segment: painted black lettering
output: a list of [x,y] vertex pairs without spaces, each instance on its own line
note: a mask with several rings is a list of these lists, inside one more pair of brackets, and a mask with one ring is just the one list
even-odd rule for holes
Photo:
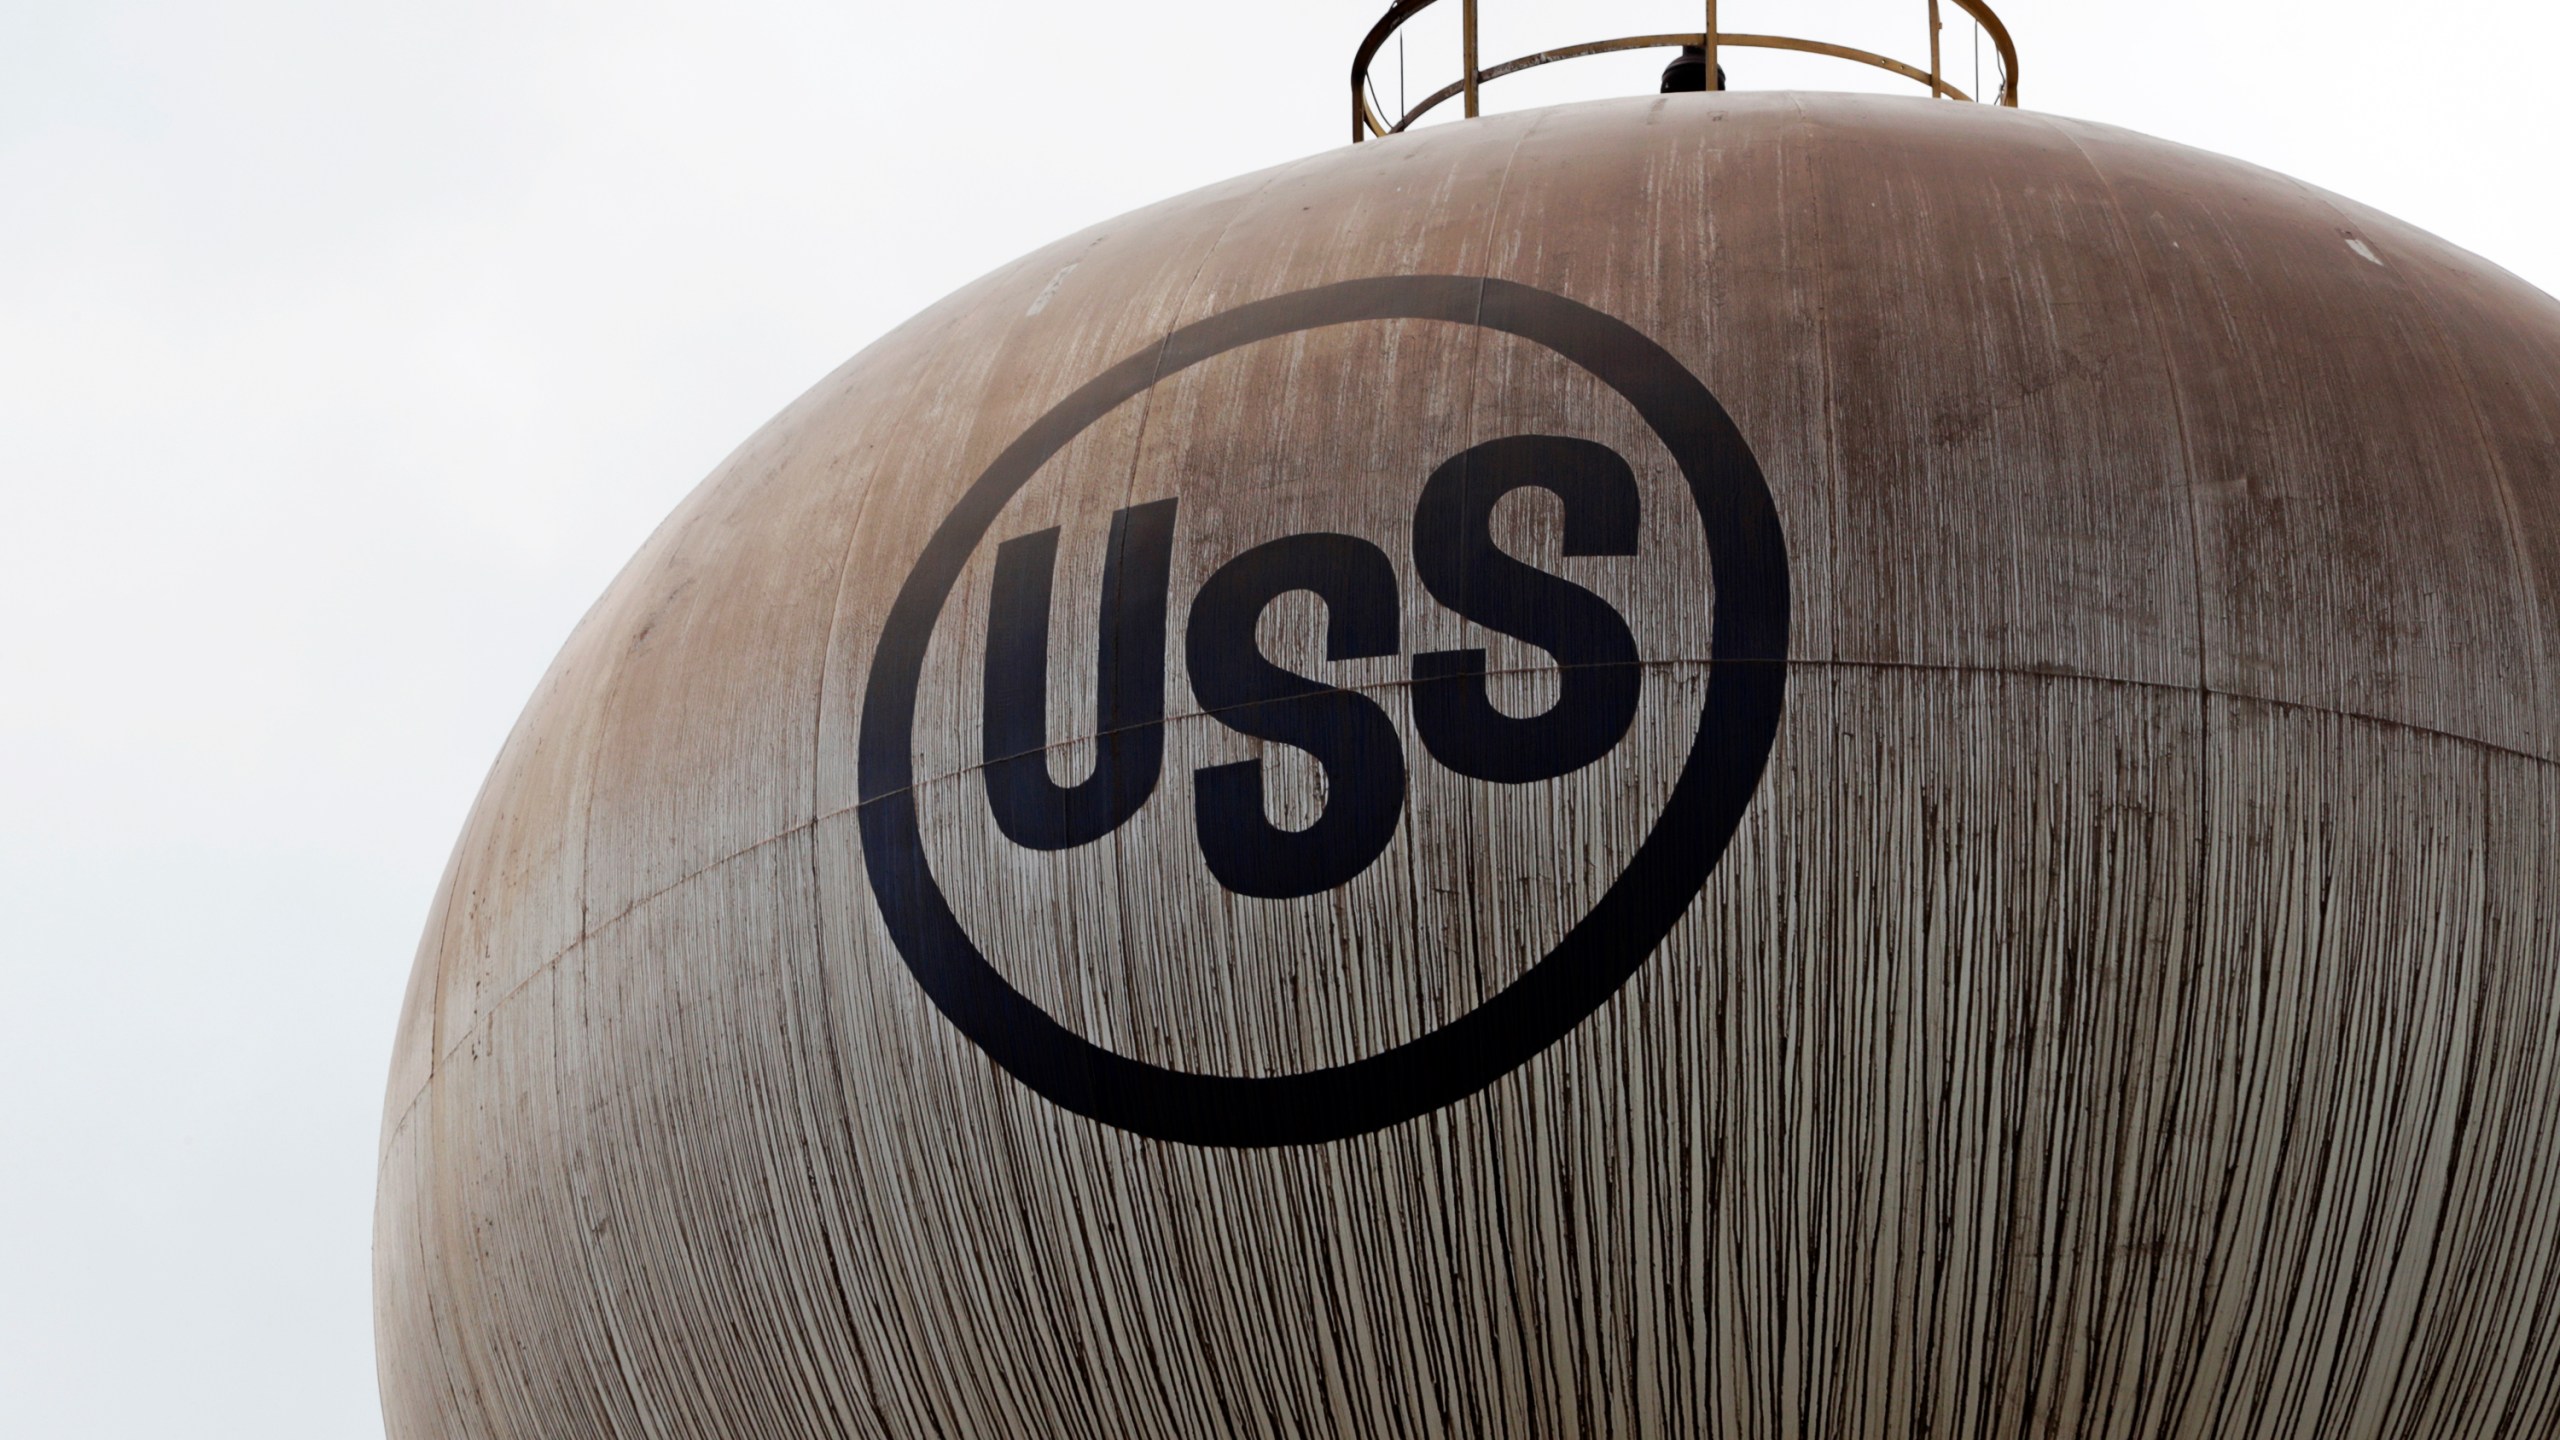
[[1118,511],[1112,519],[1105,562],[1098,639],[1096,754],[1093,772],[1073,786],[1058,786],[1048,774],[1046,720],[1050,607],[1059,531],[1053,528],[1003,542],[997,553],[985,649],[982,771],[991,810],[1003,835],[1025,849],[1060,850],[1088,844],[1121,826],[1145,804],[1160,779],[1168,583],[1176,501],[1167,499]]
[[1255,626],[1269,602],[1294,590],[1312,591],[1326,605],[1328,658],[1335,661],[1393,654],[1399,649],[1399,591],[1390,559],[1367,541],[1341,534],[1310,533],[1269,542],[1244,552],[1211,576],[1194,601],[1185,639],[1192,688],[1205,711],[1242,734],[1304,750],[1322,766],[1328,789],[1325,810],[1307,830],[1287,831],[1272,824],[1265,813],[1260,759],[1203,768],[1195,774],[1195,826],[1211,874],[1230,891],[1263,898],[1291,898],[1329,891],[1364,871],[1390,843],[1400,819],[1407,776],[1399,737],[1384,712],[1369,698],[1291,673],[1268,660],[1256,647]]
[[1478,445],[1441,464],[1429,478],[1416,511],[1413,545],[1417,576],[1434,597],[1464,618],[1547,651],[1559,665],[1559,697],[1540,715],[1514,718],[1496,710],[1487,692],[1485,650],[1473,648],[1420,653],[1413,657],[1415,727],[1430,755],[1456,773],[1495,782],[1524,783],[1551,779],[1592,763],[1620,743],[1632,722],[1641,692],[1636,646],[1625,620],[1604,599],[1567,580],[1524,563],[1495,546],[1489,525],[1497,502],[1517,489],[1545,489],[1563,501],[1563,555],[1631,555],[1637,552],[1641,499],[1631,468],[1613,449],[1590,441],[1556,436],[1513,436]]

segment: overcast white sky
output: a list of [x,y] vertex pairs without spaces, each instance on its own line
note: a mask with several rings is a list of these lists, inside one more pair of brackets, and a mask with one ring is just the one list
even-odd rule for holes
[[[400,990],[445,852],[508,724],[575,619],[675,500],[766,416],[884,329],[978,273],[1062,233],[1208,181],[1344,143],[1347,55],[1384,0],[919,4],[299,0],[0,0],[0,1327],[0,1432],[15,1437],[375,1436],[367,1251],[378,1097]],[[2117,123],[2262,162],[2391,211],[2560,289],[2560,78],[2531,62],[2560,52],[2560,6],[2456,0],[2422,6],[2261,0],[2005,0],[2031,107]],[[1488,62],[1547,40],[1695,26],[1676,0],[1488,0]],[[1732,28],[1924,39],[1915,0],[1724,0]],[[1657,59],[1488,93],[1490,106],[1644,87]],[[1755,57],[1730,61],[1734,82],[1867,87],[1855,71],[1797,73]],[[1451,67],[1411,54],[1414,94]]]

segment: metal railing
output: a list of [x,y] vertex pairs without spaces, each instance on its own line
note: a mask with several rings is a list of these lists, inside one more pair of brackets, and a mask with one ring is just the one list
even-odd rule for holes
[[[1755,48],[1792,51],[1843,59],[1880,69],[1926,86],[1933,97],[1962,101],[1974,99],[1947,81],[1942,64],[1942,0],[1926,1],[1929,61],[1926,68],[1855,47],[1805,38],[1723,31],[1717,21],[1718,0],[1705,0],[1702,32],[1640,35],[1575,44],[1536,52],[1488,67],[1481,66],[1478,51],[1478,0],[1462,0],[1461,49],[1462,78],[1428,95],[1390,123],[1379,113],[1370,76],[1371,62],[1407,21],[1439,0],[1397,0],[1358,47],[1351,70],[1354,142],[1399,133],[1449,99],[1463,96],[1465,116],[1478,116],[1481,86],[1496,79],[1563,60],[1650,48],[1695,48],[1703,51],[1706,88],[1720,88],[1719,52],[1727,48]],[[2017,107],[2018,61],[2015,46],[2004,25],[1983,0],[1943,0],[1975,21],[1998,53],[1999,89],[1987,103]]]

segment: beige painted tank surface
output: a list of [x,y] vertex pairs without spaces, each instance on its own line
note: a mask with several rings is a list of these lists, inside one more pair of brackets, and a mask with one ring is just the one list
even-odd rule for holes
[[1742,93],[1602,102],[1438,127],[1247,176],[1074,235],[972,285],[858,355],[745,444],[661,529],[574,634],[497,761],[434,908],[400,1028],[383,1143],[376,1261],[383,1393],[397,1438],[1426,1435],[2550,1437],[2560,1413],[2560,303],[2425,233],[2271,173],[2101,126],[1940,102]]

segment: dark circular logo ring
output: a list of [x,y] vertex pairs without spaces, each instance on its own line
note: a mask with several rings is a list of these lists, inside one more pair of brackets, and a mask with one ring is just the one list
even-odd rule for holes
[[[1623,322],[1553,293],[1504,281],[1451,275],[1352,280],[1250,303],[1184,327],[1087,383],[1037,421],[993,461],[934,533],[891,606],[868,676],[858,735],[858,813],[868,877],[883,920],[916,980],[947,1018],[1013,1076],[1068,1110],[1151,1137],[1204,1145],[1255,1146],[1323,1142],[1368,1132],[1425,1114],[1485,1087],[1558,1040],[1604,1003],[1662,942],[1717,864],[1761,778],[1783,707],[1791,596],[1781,524],[1754,456],[1720,404],[1668,351]],[[1713,571],[1713,662],[1692,748],[1658,819],[1618,879],[1548,954],[1497,995],[1441,1028],[1355,1062],[1301,1073],[1256,1077],[1176,1071],[1103,1049],[1062,1025],[1009,983],[967,934],[928,868],[913,789],[915,701],[930,637],[950,592],[1002,508],[1058,450],[1105,413],[1182,370],[1238,347],[1304,330],[1361,321],[1405,319],[1467,324],[1533,341],[1579,366],[1628,400],[1677,461],[1702,520]]]

